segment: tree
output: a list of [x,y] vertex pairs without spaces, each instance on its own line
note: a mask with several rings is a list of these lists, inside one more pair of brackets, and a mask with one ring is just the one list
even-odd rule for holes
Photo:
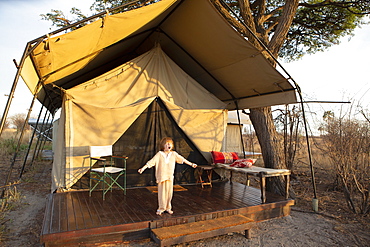
[[[352,35],[355,28],[366,23],[362,21],[364,16],[369,15],[370,11],[368,0],[309,0],[305,2],[297,0],[228,0],[224,1],[216,0],[211,0],[229,23],[253,44],[275,65],[276,63],[275,57],[279,56],[289,61],[300,58],[304,55],[322,51],[331,46],[339,43],[340,38],[347,35]],[[273,121],[270,107],[250,109],[250,117],[260,144],[264,161],[266,167],[275,168],[285,167],[282,157],[282,150],[280,138],[277,133]],[[97,11],[128,2],[115,0],[96,0],[90,8]],[[267,185],[267,190],[283,194],[284,190],[283,184],[278,180]],[[55,17],[51,18],[46,14],[44,18],[60,24]],[[138,1],[142,5],[157,1]]]
[[370,214],[370,185],[369,181],[370,173],[370,123],[367,116],[362,113],[366,121],[356,119],[351,111],[352,108],[337,118],[326,111],[323,117],[324,123],[322,124],[323,134],[322,138],[324,142],[326,154],[330,159],[336,175],[336,181],[333,183],[339,185],[338,189],[342,191],[348,207],[353,213],[366,214]]
[[[212,0],[219,10],[230,23],[234,27],[251,42],[275,65],[277,61],[273,58],[279,56],[289,61],[300,58],[305,54],[311,54],[318,51],[322,51],[331,46],[339,43],[339,39],[346,35],[352,35],[355,28],[364,22],[361,21],[365,15],[369,15],[370,11],[370,6],[367,0],[356,0],[352,1],[340,0],[323,1],[315,0],[304,2],[297,0],[275,0],[273,1],[261,0],[250,1],[246,0],[229,0],[226,7],[221,0]],[[266,167],[275,168],[283,168],[287,164],[283,164],[281,141],[276,131],[273,121],[270,107],[258,108],[250,109],[250,118],[255,129],[261,148],[265,165]],[[267,190],[282,194],[283,188],[281,181],[276,179],[267,184]],[[231,8],[236,15],[237,19],[230,12]]]
[[[26,115],[27,114],[21,113],[17,113],[19,114],[16,114],[10,117],[11,124],[13,124],[16,128],[18,133],[22,128],[25,123]],[[28,126],[30,125],[26,124],[26,129],[30,127]]]

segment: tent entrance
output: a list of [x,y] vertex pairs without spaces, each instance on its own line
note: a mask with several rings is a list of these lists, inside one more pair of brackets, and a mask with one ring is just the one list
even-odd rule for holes
[[[164,137],[170,137],[174,140],[175,150],[180,154],[190,161],[199,164],[207,164],[207,162],[200,152],[192,142],[181,129],[174,120],[165,105],[160,98],[156,98],[140,116],[135,121],[121,137],[113,144],[113,153],[116,155],[124,155],[129,157],[127,163],[127,187],[140,186],[155,185],[155,169],[147,169],[142,175],[138,174],[137,170],[141,167],[159,151],[158,142]],[[182,183],[191,183],[195,182],[194,173],[194,169],[185,164],[177,164],[175,172],[175,184]]]

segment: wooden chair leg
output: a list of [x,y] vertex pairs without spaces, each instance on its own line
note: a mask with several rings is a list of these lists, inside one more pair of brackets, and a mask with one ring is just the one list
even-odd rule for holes
[[246,231],[245,229],[245,236],[247,239],[251,239],[251,229],[247,229]]

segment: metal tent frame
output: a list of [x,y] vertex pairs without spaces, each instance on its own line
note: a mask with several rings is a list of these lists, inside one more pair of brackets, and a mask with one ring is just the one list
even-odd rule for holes
[[[99,17],[108,14],[113,11],[124,8],[137,5],[139,1],[137,0],[102,12],[57,30],[28,42],[25,49],[19,65],[16,64],[17,70],[4,112],[0,124],[0,138],[2,133],[16,87],[19,80],[21,70],[24,65],[26,57],[31,54],[35,47],[40,44],[43,40],[49,36],[57,34]],[[305,130],[308,154],[311,171],[312,182],[314,194],[314,200],[317,200],[316,186],[315,182],[314,171],[312,163],[310,144],[308,136],[307,124],[304,107],[304,103],[300,87],[268,49],[239,17],[238,20],[254,37],[273,60],[284,72],[293,83],[294,84],[299,95],[300,103],[301,104]],[[23,137],[26,125],[29,120],[34,103],[37,97],[37,92],[33,96],[32,102],[23,126],[22,130],[9,170],[1,197],[3,197],[5,189],[8,183],[20,148],[22,137]],[[43,105],[39,114],[36,126],[42,121],[50,118],[54,118],[56,112],[50,112],[46,109],[50,107]],[[25,168],[28,155],[35,136],[37,128],[34,128],[34,132],[30,141],[28,150],[24,160],[22,168],[18,177],[21,178]],[[31,165],[32,165],[34,159],[42,148],[46,140],[38,141],[33,154]],[[222,0],[220,1],[228,11],[232,12],[237,18],[237,16],[229,6]],[[46,90],[46,95],[45,99],[48,97],[50,104],[54,104],[51,97]],[[238,120],[240,124],[239,108],[235,100],[238,116]],[[38,81],[37,88],[44,86],[42,81]],[[41,119],[41,115],[44,108],[45,108],[45,117]],[[242,138],[241,140],[244,152],[244,143]],[[146,1],[140,4],[142,6],[148,1]],[[242,129],[240,127],[240,133],[242,137]],[[51,107],[52,109],[56,109],[56,107]],[[41,122],[42,126],[45,122]]]

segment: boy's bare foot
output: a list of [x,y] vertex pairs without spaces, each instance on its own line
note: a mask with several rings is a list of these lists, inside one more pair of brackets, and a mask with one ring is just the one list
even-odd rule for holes
[[166,210],[168,213],[172,215],[174,212],[171,210]]
[[156,212],[157,215],[161,215],[163,212],[164,211],[158,210]]

